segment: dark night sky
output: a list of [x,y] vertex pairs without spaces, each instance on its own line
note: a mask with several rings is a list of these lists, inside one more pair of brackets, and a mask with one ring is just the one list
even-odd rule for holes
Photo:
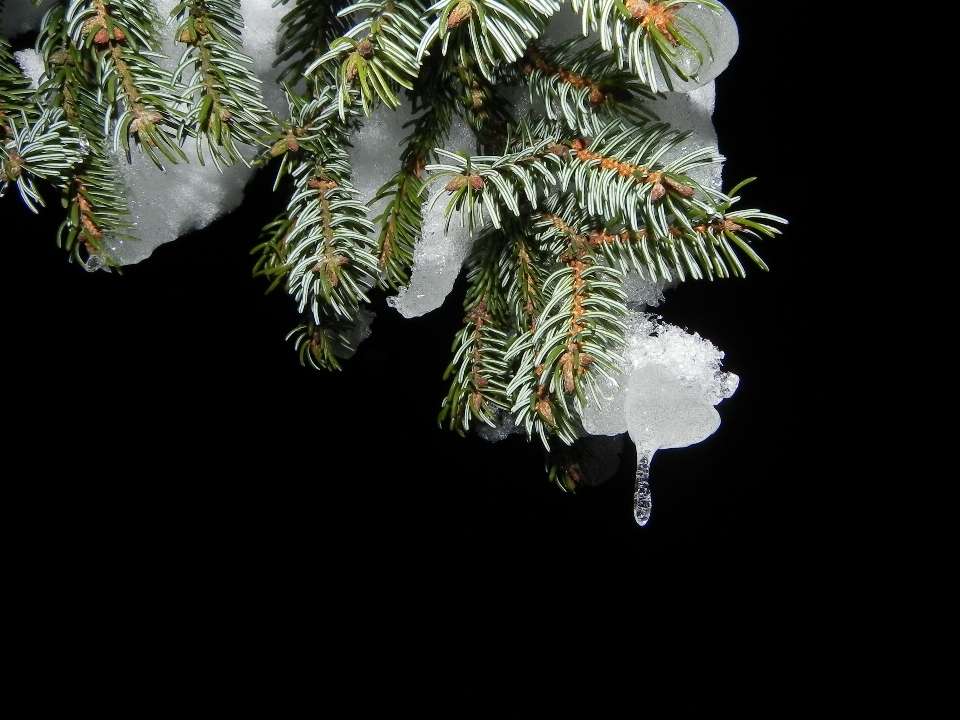
[[[244,207],[204,230],[159,248],[149,260],[118,274],[86,274],[55,247],[56,210],[36,221],[8,196],[0,205],[8,268],[3,290],[7,319],[8,418],[14,418],[13,451],[31,457],[24,514],[48,537],[70,536],[57,560],[69,568],[81,554],[108,572],[133,570],[212,586],[267,587],[307,604],[331,601],[324,584],[399,593],[415,605],[421,588],[432,588],[428,602],[455,604],[477,584],[488,601],[533,590],[542,573],[558,578],[608,572],[611,584],[642,587],[645,578],[671,576],[702,582],[738,575],[799,581],[817,559],[806,511],[822,438],[809,428],[828,339],[818,332],[813,298],[827,293],[823,276],[812,277],[807,259],[828,243],[801,198],[808,193],[802,164],[816,153],[817,132],[805,131],[807,67],[801,64],[800,3],[729,1],[741,34],[740,50],[718,82],[715,118],[727,184],[755,174],[759,179],[744,191],[744,203],[789,218],[784,235],[758,246],[771,272],[749,266],[746,280],[691,282],[671,291],[659,310],[668,322],[697,331],[727,353],[724,367],[742,378],[736,394],[719,405],[722,427],[701,445],[656,453],[652,466],[653,517],[646,528],[637,528],[632,517],[633,450],[628,442],[619,474],[597,488],[566,495],[545,480],[541,448],[516,437],[495,445],[437,428],[450,345],[461,320],[462,281],[440,311],[406,321],[375,295],[373,333],[339,374],[303,369],[284,335],[296,320],[292,301],[251,276],[250,248],[278,205],[265,174],[252,183]],[[267,621],[254,611],[252,623],[271,637],[324,630],[296,614]]]

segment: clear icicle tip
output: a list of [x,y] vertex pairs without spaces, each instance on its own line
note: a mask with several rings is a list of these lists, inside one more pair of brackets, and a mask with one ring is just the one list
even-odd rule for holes
[[641,451],[638,447],[636,481],[634,499],[634,516],[638,526],[645,526],[650,518],[652,506],[651,494],[649,484],[649,470],[652,453]]

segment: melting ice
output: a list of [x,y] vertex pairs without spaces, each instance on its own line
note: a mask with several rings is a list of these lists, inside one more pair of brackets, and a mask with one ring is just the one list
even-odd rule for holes
[[638,464],[636,477],[635,520],[643,526],[650,517],[649,469],[655,452],[660,449],[685,447],[702,441],[714,433],[721,423],[714,406],[735,392],[740,379],[734,374],[720,369],[724,353],[706,339],[663,321],[657,316],[640,311],[632,311],[628,317],[624,367],[613,382],[602,380],[596,403],[590,404],[583,412],[583,428],[592,435],[615,435],[627,432],[636,446]]

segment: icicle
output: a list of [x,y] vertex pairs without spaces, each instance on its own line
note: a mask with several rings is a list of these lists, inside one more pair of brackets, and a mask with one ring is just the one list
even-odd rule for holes
[[637,466],[634,502],[634,516],[638,526],[645,526],[650,517],[652,506],[651,492],[649,486],[649,477],[650,463],[654,452],[638,445],[637,450]]

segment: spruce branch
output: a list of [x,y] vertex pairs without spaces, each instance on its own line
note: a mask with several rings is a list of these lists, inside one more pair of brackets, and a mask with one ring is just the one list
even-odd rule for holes
[[[417,243],[424,239],[427,190],[434,185],[448,228],[455,214],[474,239],[467,259],[463,325],[455,335],[439,420],[460,435],[487,426],[520,430],[546,448],[548,477],[568,491],[590,482],[585,419],[591,403],[599,404],[599,384],[612,382],[624,366],[627,273],[665,281],[744,276],[744,257],[766,270],[754,243],[777,235],[784,219],[754,208],[738,208],[743,182],[727,193],[696,178],[725,160],[713,146],[682,151],[689,134],[660,121],[652,109],[660,91],[691,80],[712,61],[710,41],[677,0],[570,0],[580,17],[583,36],[550,46],[541,39],[561,0],[290,0],[280,28],[278,70],[290,113],[278,119],[267,109],[241,40],[241,0],[184,0],[174,8],[174,39],[186,47],[172,72],[159,54],[161,18],[142,0],[62,0],[44,17],[37,46],[46,70],[36,91],[15,65],[7,42],[0,37],[0,195],[15,184],[28,208],[38,212],[43,182],[59,187],[67,213],[57,240],[90,270],[117,265],[110,249],[133,237],[116,154],[139,150],[160,167],[188,159],[181,146],[193,139],[199,163],[274,165],[274,189],[288,194],[284,210],[263,227],[252,273],[292,296],[300,317],[288,335],[303,365],[336,371],[355,349],[371,317],[365,307],[374,286],[397,289],[410,282]],[[361,203],[348,150],[352,140],[374,112],[393,112],[406,102],[412,112],[398,161],[370,202]],[[473,133],[465,142],[451,133],[462,117]],[[509,98],[518,88],[531,100],[519,110]],[[717,0],[702,0],[698,10],[725,12]]]
[[436,159],[435,148],[444,146],[449,134],[457,104],[452,88],[451,76],[446,62],[441,58],[427,58],[421,69],[418,82],[408,95],[415,118],[406,124],[413,129],[404,140],[398,171],[376,193],[371,205],[387,200],[382,213],[373,221],[380,226],[377,243],[377,253],[381,287],[397,289],[408,283],[415,245],[421,236],[426,185],[424,174],[426,165]]
[[664,208],[683,213],[714,213],[724,197],[720,192],[696,183],[686,173],[702,165],[720,163],[724,160],[711,148],[702,148],[665,163],[659,161],[690,135],[672,130],[667,124],[659,123],[640,129],[612,122],[592,139],[578,138],[572,142],[571,160],[560,174],[560,186],[563,191],[574,188],[587,211],[597,216],[622,219],[628,228],[637,229],[644,227],[660,236],[667,235],[669,225]]
[[444,188],[450,195],[445,212],[448,227],[454,213],[459,213],[461,227],[480,228],[488,219],[496,228],[502,225],[502,211],[506,210],[519,217],[521,193],[531,207],[536,208],[539,200],[559,179],[553,172],[562,168],[565,151],[544,125],[533,129],[522,121],[514,137],[508,137],[506,145],[520,148],[500,156],[470,156],[464,153],[454,153],[439,148],[436,153],[448,162],[428,165],[427,170],[432,172],[431,182],[449,179]]
[[83,64],[93,70],[104,109],[104,126],[112,128],[113,149],[118,152],[122,149],[129,157],[131,141],[159,167],[163,168],[163,158],[174,164],[187,160],[178,142],[175,129],[181,122],[181,98],[177,95],[171,74],[159,64],[159,27],[163,24],[151,5],[128,0],[69,0],[64,19],[69,35],[83,57]]
[[[613,52],[621,67],[626,67],[655,92],[663,89],[674,90],[674,78],[685,80],[696,80],[698,70],[712,59],[709,41],[701,29],[677,13],[689,0],[570,0],[572,10],[581,14],[584,36],[589,32],[598,33],[602,49]],[[728,12],[717,0],[702,0],[699,4],[718,13]],[[704,56],[701,46],[707,47],[708,56]],[[700,39],[699,45],[690,38]]]
[[30,82],[15,65],[6,40],[0,37],[0,196],[4,195],[9,186],[16,185],[23,201],[34,214],[44,203],[37,185],[37,181],[46,181],[61,188],[66,182],[70,172],[82,159],[80,139],[63,116],[63,111],[56,107],[40,109],[40,105],[34,100],[35,92]]
[[556,214],[543,214],[537,222],[538,242],[551,251],[562,265],[545,280],[543,290],[546,300],[535,326],[512,342],[505,356],[508,362],[517,358],[516,373],[505,391],[515,400],[512,411],[529,436],[538,435],[548,451],[553,435],[566,444],[572,444],[581,433],[580,418],[584,406],[595,396],[597,373],[610,378],[623,363],[618,351],[623,346],[625,329],[622,320],[626,313],[621,274],[615,269],[598,264],[587,239]]
[[385,209],[375,220],[380,226],[376,250],[381,286],[396,289],[408,283],[415,245],[421,236],[423,217],[423,198],[426,186],[422,176],[426,160],[431,157],[434,143],[421,143],[416,141],[417,136],[423,138],[432,136],[429,131],[449,128],[449,123],[442,123],[439,128],[433,121],[440,119],[438,113],[429,111],[417,121],[414,136],[408,143],[401,159],[401,169],[378,191],[372,202],[388,199]]
[[537,39],[542,33],[549,18],[560,9],[561,3],[557,0],[439,0],[426,11],[426,16],[433,19],[418,45],[416,58],[420,61],[429,51],[432,45],[439,40],[441,54],[448,56],[451,41],[456,39],[460,58],[471,57],[485,77],[493,81],[498,66],[511,63],[521,57],[529,41]]
[[135,241],[118,169],[109,155],[107,132],[107,112],[101,100],[101,90],[90,55],[72,39],[66,17],[67,5],[59,5],[47,14],[37,42],[38,51],[44,60],[46,72],[36,95],[48,106],[60,109],[78,139],[78,145],[83,155],[81,162],[75,165],[62,184],[62,204],[68,211],[58,231],[57,243],[89,270],[108,269],[117,265],[110,246],[119,241]]
[[304,315],[300,324],[288,333],[286,340],[292,340],[300,360],[301,365],[320,370],[341,370],[340,358],[350,356],[355,349],[351,339],[352,323],[330,316],[324,308],[321,322],[308,313]]
[[74,133],[70,133],[70,124],[63,119],[63,112],[60,108],[46,109],[34,123],[30,124],[25,113],[21,114],[19,123],[10,118],[0,150],[0,197],[5,193],[8,184],[16,184],[24,202],[32,212],[39,212],[35,204],[45,205],[36,185],[36,180],[43,180],[62,187],[74,168],[83,158],[79,137]]
[[358,89],[365,114],[369,116],[378,101],[393,109],[399,108],[398,88],[413,89],[420,65],[416,54],[417,44],[416,39],[422,36],[427,26],[421,18],[424,8],[417,0],[402,2],[391,0],[374,1],[365,0],[346,7],[338,13],[340,17],[352,14],[363,14],[363,19],[338,38],[331,42],[329,50],[308,65],[304,73],[308,75],[324,64],[336,64],[336,75],[338,82],[338,101],[341,117],[345,118],[345,108],[353,89]]
[[[296,300],[300,314],[309,314],[313,326],[309,333],[296,335],[299,342],[321,328],[331,328],[331,321],[350,322],[356,317],[361,303],[369,302],[366,293],[376,282],[377,264],[372,245],[373,226],[367,217],[367,207],[355,199],[357,193],[350,182],[350,168],[345,146],[349,136],[339,121],[332,89],[326,88],[318,99],[308,101],[287,88],[292,120],[282,123],[282,134],[273,142],[269,156],[283,155],[276,182],[288,174],[295,188],[285,211],[265,229],[269,239],[258,247],[262,256],[254,272],[271,278],[274,288],[283,277],[288,293]],[[319,366],[327,366],[325,344],[312,345],[311,355]]]
[[190,105],[184,112],[177,132],[180,143],[187,135],[195,137],[198,161],[203,164],[208,153],[218,168],[240,161],[249,164],[237,143],[255,146],[276,127],[276,121],[264,103],[259,80],[249,67],[253,59],[241,52],[243,20],[239,0],[188,0],[177,5],[170,13],[180,21],[176,31],[177,41],[187,45],[173,74],[173,82],[179,83],[184,73],[193,71],[183,93]]
[[35,91],[31,86],[30,80],[25,76],[17,66],[10,51],[10,44],[4,37],[0,35],[0,140],[5,139],[10,131],[10,124],[16,122],[18,117],[26,114],[26,123],[31,124],[36,122],[39,116],[39,110],[32,101]]
[[522,71],[529,88],[531,101],[542,103],[547,119],[551,121],[562,119],[569,130],[581,135],[596,135],[613,120],[639,126],[658,119],[647,103],[658,97],[633,74],[623,71],[612,56],[594,43],[584,43],[583,38],[574,38],[553,47],[530,44],[520,62]]
[[[285,83],[295,86],[307,75],[306,70],[320,56],[328,50],[330,43],[345,33],[347,29],[346,21],[338,13],[350,4],[349,0],[294,0],[292,9],[281,18],[280,25],[279,50],[274,65],[283,67],[276,80],[281,84]],[[285,4],[290,4],[290,0],[281,0]]]
[[509,308],[500,277],[511,243],[509,237],[502,231],[488,226],[478,237],[468,262],[468,289],[464,303],[464,327],[457,333],[453,348],[453,358],[444,375],[444,380],[451,379],[450,388],[439,417],[441,423],[449,417],[449,428],[465,435],[474,420],[496,427],[499,414],[511,406],[505,388],[510,376],[504,357],[509,336]]
[[493,82],[477,71],[477,62],[472,58],[468,57],[452,58],[450,65],[450,70],[458,90],[456,96],[460,106],[460,112],[471,128],[478,141],[480,153],[499,154],[503,153],[509,141],[510,128],[517,125],[511,102],[503,95],[502,88],[504,84],[515,84],[511,67],[498,74],[498,82]]

